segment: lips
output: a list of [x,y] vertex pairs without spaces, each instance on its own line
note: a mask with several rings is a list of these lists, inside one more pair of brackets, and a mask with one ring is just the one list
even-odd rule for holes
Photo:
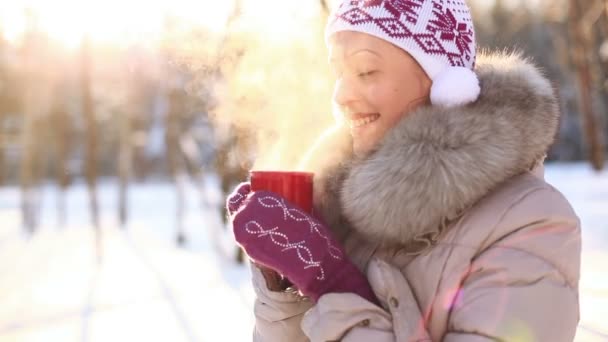
[[363,127],[379,119],[380,115],[376,113],[370,113],[368,114],[356,114],[352,115],[349,119],[351,129],[352,128],[358,128]]

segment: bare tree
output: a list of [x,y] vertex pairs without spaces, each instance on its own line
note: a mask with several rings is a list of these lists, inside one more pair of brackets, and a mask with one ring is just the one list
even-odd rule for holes
[[[7,166],[5,158],[5,143],[7,140],[4,132],[0,130],[0,186],[4,184],[6,175],[5,174],[5,170]],[[3,96],[5,92],[0,92],[0,129],[4,122],[6,114],[6,108],[4,103],[7,99]],[[0,87],[4,86],[8,80],[6,69],[4,63],[0,63]],[[5,51],[5,43],[2,38],[2,28],[0,25],[0,59]]]
[[593,28],[602,12],[602,3],[598,0],[570,0],[570,12],[569,23],[572,46],[572,59],[577,76],[580,95],[579,103],[581,119],[584,131],[584,136],[587,140],[589,152],[589,157],[594,168],[597,170],[603,169],[605,159],[604,152],[604,139],[601,121],[594,110],[593,101],[593,91],[595,83],[593,77],[595,66],[593,62],[594,54],[593,50],[595,46],[595,32]]
[[328,6],[327,0],[320,0],[320,4],[323,11],[325,15],[328,15],[330,11],[329,4]]
[[119,116],[119,139],[118,162],[119,189],[118,208],[118,214],[121,227],[125,228],[128,220],[128,190],[129,180],[132,174],[132,167],[133,149],[131,139],[132,133],[131,112],[137,110],[132,104],[129,110]]
[[31,109],[31,101],[36,101],[32,97],[31,91],[26,91],[24,95],[23,125],[21,133],[21,141],[22,151],[20,167],[20,174],[22,218],[24,226],[28,232],[33,233],[37,225],[37,188],[36,190],[37,180],[36,173],[37,161],[39,156],[36,138],[37,134],[36,117],[36,112]]
[[[59,192],[57,200],[57,209],[59,220],[59,224],[63,226],[67,220],[67,211],[65,194],[70,182],[70,177],[68,165],[69,148],[70,144],[69,115],[64,100],[59,94],[54,95],[55,101],[51,114],[51,126],[53,129],[53,139],[55,146],[55,175],[56,181],[59,187]],[[65,94],[60,94],[64,96]]]
[[23,61],[22,70],[23,86],[21,96],[21,109],[23,116],[23,124],[21,132],[21,143],[22,151],[20,167],[20,180],[22,200],[21,202],[23,223],[26,230],[31,233],[35,231],[38,221],[38,191],[37,187],[41,170],[39,143],[40,123],[45,113],[48,98],[47,94],[48,86],[37,55],[41,53],[43,47],[41,34],[37,29],[37,18],[35,12],[29,12],[27,16],[27,24],[28,28],[22,52]]
[[100,263],[102,259],[102,248],[101,229],[99,219],[99,213],[97,197],[97,169],[98,165],[97,126],[91,88],[91,44],[89,39],[86,35],[82,40],[81,51],[81,74],[80,85],[82,93],[82,110],[85,118],[86,132],[85,174],[89,197],[89,203],[92,223],[95,233],[94,235],[97,260]]
[[180,122],[181,115],[184,113],[184,106],[183,89],[175,87],[171,87],[168,91],[167,95],[169,103],[169,107],[165,117],[165,123],[166,133],[165,137],[167,162],[169,173],[174,184],[176,197],[176,242],[180,245],[184,244],[186,239],[183,229],[185,198],[184,200],[185,186],[185,171],[181,156],[180,146],[179,142],[181,133]]
[[[7,141],[6,137],[4,132],[0,132],[0,186],[4,185],[6,176],[5,171],[6,170],[8,165],[7,164],[5,156],[5,141]],[[0,110],[0,122],[1,124],[4,120],[4,115],[5,117],[4,111]]]
[[[140,113],[143,106],[139,82],[141,73],[140,66],[136,60],[132,60],[127,66],[131,70],[125,70],[128,76],[127,81],[129,85],[129,92],[128,103],[125,111],[119,117],[119,134],[118,167],[119,184],[118,215],[120,224],[122,228],[126,228],[128,217],[128,189],[129,181],[133,173],[133,144],[132,140],[133,134],[133,119]],[[137,58],[136,53],[128,58]]]

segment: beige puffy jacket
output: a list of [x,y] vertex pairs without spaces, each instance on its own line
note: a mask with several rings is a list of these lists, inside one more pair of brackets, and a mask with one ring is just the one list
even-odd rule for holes
[[[482,89],[481,98],[474,104],[458,109],[424,108],[408,115],[387,135],[379,148],[364,158],[354,158],[346,151],[343,158],[311,163],[317,167],[315,206],[343,243],[352,261],[365,271],[382,307],[377,306],[353,294],[333,293],[322,296],[316,305],[295,293],[269,291],[259,271],[253,268],[253,283],[256,292],[254,341],[573,341],[579,317],[578,286],[580,267],[581,239],[579,220],[566,199],[543,179],[541,161],[552,142],[558,125],[559,114],[551,86],[531,64],[517,56],[489,56],[480,58],[477,69]],[[318,150],[339,148],[331,138],[317,146]]]

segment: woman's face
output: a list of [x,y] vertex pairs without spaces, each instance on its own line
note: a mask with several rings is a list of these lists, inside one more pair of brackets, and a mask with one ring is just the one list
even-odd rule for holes
[[395,126],[403,116],[419,106],[428,102],[432,82],[416,61],[405,51],[381,39],[362,33],[346,31],[338,33],[331,38],[329,60],[336,77],[333,99],[340,108],[345,120],[349,123],[353,140],[355,153],[359,155],[369,152],[379,143],[388,130]]

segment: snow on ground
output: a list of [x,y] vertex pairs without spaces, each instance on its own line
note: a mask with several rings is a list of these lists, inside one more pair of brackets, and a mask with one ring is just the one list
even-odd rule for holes
[[[98,265],[96,259],[94,230],[90,225],[86,187],[81,184],[73,185],[67,194],[68,219],[65,225],[60,226],[56,210],[58,191],[53,185],[45,185],[40,194],[42,214],[42,224],[37,234],[29,237],[21,231],[20,192],[14,187],[0,188],[0,341],[244,341],[251,340],[253,292],[249,284],[248,267],[231,261],[235,251],[230,234],[223,226],[217,207],[223,200],[217,189],[217,180],[212,176],[205,178],[203,194],[194,186],[187,186],[183,227],[188,243],[182,248],[176,248],[176,195],[172,184],[153,182],[133,185],[130,189],[130,220],[126,229],[120,228],[117,221],[118,184],[109,180],[101,182],[99,189],[102,235],[102,262]],[[581,322],[576,341],[608,341],[608,205],[608,173],[596,174],[583,164],[560,164],[547,166],[546,179],[566,195],[582,220],[584,249],[581,283]]]
[[578,164],[564,165],[560,164],[547,166],[545,176],[546,180],[560,190],[572,204],[582,223],[583,249],[580,288],[581,322],[577,341],[608,341],[608,172],[596,173],[587,164]]
[[236,251],[222,226],[220,216],[212,205],[221,202],[213,181],[209,179],[208,191],[201,197],[194,186],[188,188],[185,194],[186,213],[183,227],[188,239],[185,248],[175,248],[176,225],[176,196],[172,184],[136,184],[130,190],[131,218],[125,231],[117,226],[117,187],[113,182],[103,181],[99,188],[103,253],[101,266],[97,267],[94,231],[89,222],[87,190],[83,185],[73,186],[67,195],[69,217],[65,226],[59,227],[54,203],[59,194],[52,185],[45,186],[41,195],[43,224],[37,234],[29,238],[20,231],[19,192],[14,188],[0,188],[0,341],[249,341],[253,324],[251,312],[254,297],[250,286],[248,269],[221,255],[210,237],[215,236],[226,253]]

